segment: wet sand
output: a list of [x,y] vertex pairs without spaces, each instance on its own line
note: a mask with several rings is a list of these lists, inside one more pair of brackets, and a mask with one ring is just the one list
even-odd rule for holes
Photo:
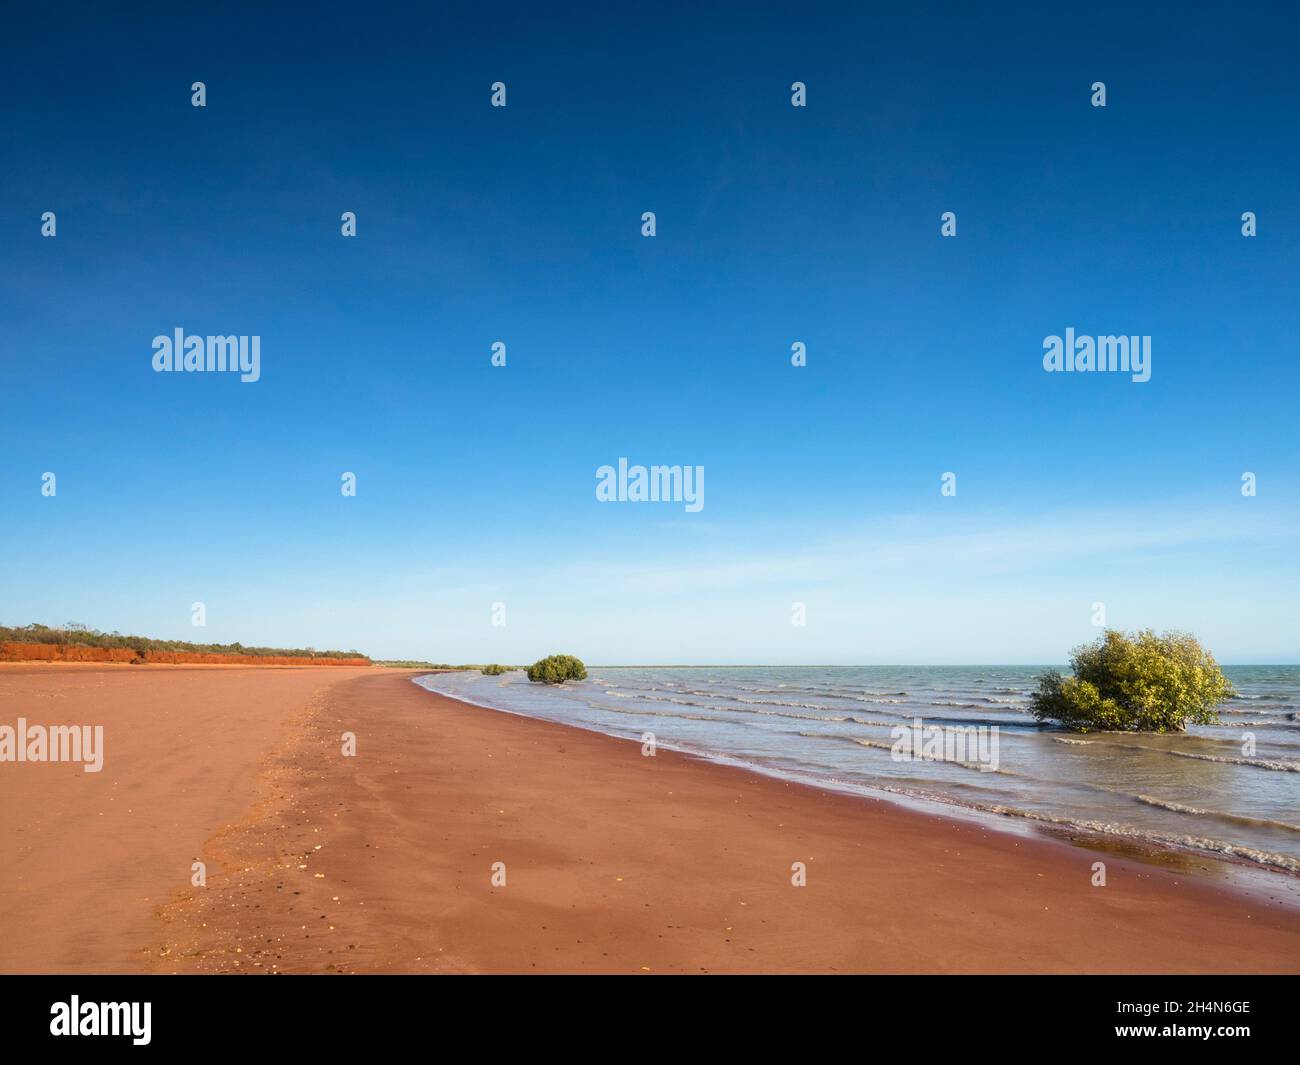
[[[128,667],[90,671],[55,666],[23,673],[0,669],[0,724],[58,705],[61,719],[110,723],[104,780],[93,784],[72,766],[23,766],[33,783],[20,789],[7,764],[0,773],[0,971],[340,972],[464,972],[1300,972],[1300,913],[1262,891],[1236,891],[1130,859],[796,785],[662,751],[645,758],[638,744],[459,703],[412,685],[409,672],[275,669]],[[208,861],[207,888],[188,886],[193,856]],[[1092,887],[1094,861],[1107,865],[1107,887]],[[343,732],[356,734],[356,757],[341,754]],[[806,887],[791,884],[795,862],[806,866]]]
[[[285,749],[269,777],[265,808],[220,840],[225,863],[239,872],[171,910],[156,964],[162,971],[395,972],[1260,972],[1300,970],[1300,914],[1265,895],[1226,891],[1207,882],[1052,840],[1027,839],[874,801],[832,794],[665,752],[646,758],[635,743],[474,707],[436,695],[398,676],[360,679],[331,688],[309,728]],[[339,737],[345,730],[357,734],[357,758],[339,757]],[[1092,863],[1107,864],[1107,887],[1092,887]],[[794,862],[806,864],[807,886],[792,885]],[[497,862],[504,864],[505,886],[492,883]]]

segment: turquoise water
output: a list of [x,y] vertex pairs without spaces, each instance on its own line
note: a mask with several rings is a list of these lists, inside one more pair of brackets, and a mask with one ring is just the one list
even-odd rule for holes
[[[1300,666],[1224,667],[1240,694],[1220,708],[1221,723],[1177,735],[1068,733],[1038,725],[1028,713],[1028,697],[1044,667],[596,667],[587,681],[558,687],[530,684],[521,672],[488,678],[476,672],[419,677],[424,687],[482,705],[635,739],[652,732],[658,745],[826,787],[949,805],[1014,820],[1210,855],[1300,875]],[[996,729],[996,766],[968,751],[933,751],[940,757],[899,761],[892,754],[898,728],[919,719],[928,727]]]

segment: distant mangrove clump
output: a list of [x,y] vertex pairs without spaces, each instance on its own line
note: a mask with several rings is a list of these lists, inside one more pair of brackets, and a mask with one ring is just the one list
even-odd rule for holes
[[477,665],[438,663],[422,660],[375,660],[374,665],[383,667],[396,668],[421,669],[443,671],[467,671],[478,669]]
[[580,659],[570,655],[551,655],[536,662],[526,670],[529,681],[553,684],[561,684],[568,680],[584,680],[588,676],[586,668]]
[[1096,641],[1076,648],[1071,657],[1073,676],[1065,677],[1054,671],[1042,674],[1031,704],[1032,714],[1040,721],[1053,720],[1076,732],[1099,731],[1184,732],[1190,724],[1213,724],[1219,722],[1216,706],[1236,693],[1211,654],[1189,633],[1169,632],[1158,635],[1148,628],[1132,636],[1110,629]]
[[502,675],[510,671],[508,667],[493,663],[482,667],[481,672],[483,675],[494,676]]

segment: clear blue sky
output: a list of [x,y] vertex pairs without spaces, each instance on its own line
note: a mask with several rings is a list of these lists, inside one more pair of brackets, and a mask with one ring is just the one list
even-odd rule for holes
[[[884,5],[617,5],[421,5],[421,14],[377,3],[282,12],[109,15],[91,5],[10,16],[0,118],[0,425],[0,622],[65,621],[181,639],[358,648],[377,656],[516,661],[567,650],[594,662],[1054,662],[1093,634],[1092,603],[1105,602],[1110,625],[1191,628],[1226,662],[1300,661],[1300,298],[1298,18],[1282,5],[1138,16],[1120,4],[1072,14],[942,4],[905,16]],[[262,380],[152,372],[152,337],[175,330],[262,337]],[[1065,331],[1151,335],[1153,379],[1044,373],[1042,340]],[[618,460],[705,466],[706,507],[596,502],[595,469]],[[957,238],[939,237],[941,212],[958,214]],[[340,236],[340,213],[357,212],[358,237]],[[41,212],[57,212],[58,237],[40,236]],[[807,82],[808,107],[789,106],[793,81]],[[789,366],[794,340],[808,344],[808,367]],[[641,212],[657,212],[658,236],[640,236]],[[508,107],[491,108],[489,86],[506,82]],[[1241,497],[1242,471],[1258,475],[1258,497]],[[509,346],[504,370],[488,363],[495,340]],[[207,108],[190,106],[193,81],[207,83]],[[340,495],[341,472],[357,473],[357,497]],[[957,497],[940,497],[943,472],[958,474]],[[207,604],[207,628],[190,626],[192,602]],[[1089,105],[1096,80],[1107,83],[1107,108]],[[1258,237],[1239,233],[1246,210],[1258,214]],[[57,497],[40,495],[43,472],[57,473]],[[792,603],[806,603],[807,626],[790,625]],[[492,603],[506,603],[506,626],[490,625]]]

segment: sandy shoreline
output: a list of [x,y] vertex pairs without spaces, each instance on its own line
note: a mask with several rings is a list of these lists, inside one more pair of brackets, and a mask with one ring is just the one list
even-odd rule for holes
[[190,882],[192,861],[203,858],[204,842],[225,825],[244,816],[257,792],[263,763],[294,721],[342,672],[355,677],[357,671],[328,667],[189,665],[130,666],[93,663],[0,663],[0,723],[100,725],[104,729],[105,766],[96,774],[70,763],[0,763],[0,972],[126,972],[140,969],[139,949],[157,936],[156,908]]
[[[47,667],[0,668],[0,723],[17,718],[104,722],[109,752],[101,782],[71,765],[0,767],[0,971],[337,972],[1300,972],[1300,913],[1259,891],[1236,891],[1123,857],[801,786],[663,751],[648,759],[633,742],[459,703],[413,685],[408,671],[315,668]],[[207,888],[190,888],[190,862],[208,862]],[[343,732],[356,733],[357,757],[341,756]],[[1094,861],[1107,865],[1107,887],[1092,887]],[[791,885],[794,862],[805,863],[807,887]],[[497,862],[504,863],[505,886],[491,882]]]

